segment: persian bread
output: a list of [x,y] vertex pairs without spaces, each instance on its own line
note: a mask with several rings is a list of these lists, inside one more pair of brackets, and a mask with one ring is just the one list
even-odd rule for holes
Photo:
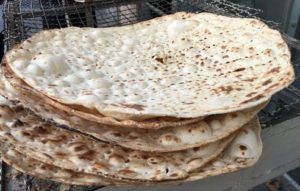
[[226,138],[202,147],[197,147],[186,150],[161,154],[162,153],[145,152],[128,149],[103,142],[94,140],[81,134],[66,130],[47,123],[27,111],[23,108],[12,105],[9,106],[5,100],[0,107],[0,136],[9,140],[16,148],[20,152],[31,156],[43,162],[66,169],[87,173],[123,179],[158,181],[180,179],[186,178],[190,172],[194,171],[200,168],[210,161],[216,158],[226,147],[234,137],[236,133]]
[[271,29],[259,20],[246,18],[234,18],[206,13],[188,13],[180,12],[128,26],[107,28],[68,28],[43,31],[36,34],[7,53],[4,59],[14,74],[43,95],[66,105],[77,106],[83,111],[95,112],[121,119],[131,118],[135,119],[159,116],[169,116],[179,118],[193,118],[215,114],[224,113],[250,108],[266,101],[276,92],[289,85],[295,78],[288,47],[278,31]]
[[[255,164],[258,160],[262,151],[262,142],[260,138],[260,126],[257,116],[243,127],[243,130],[239,132],[237,136],[227,149],[225,150],[223,154],[213,161],[202,168],[190,174],[189,177],[183,180],[175,181],[171,181],[159,182],[163,184],[180,183],[190,181],[194,181],[208,177],[236,171],[240,169],[249,167]],[[8,144],[8,142],[2,139],[0,150],[1,152],[1,158],[6,162],[18,170],[25,173],[45,179],[50,179],[54,181],[70,184],[83,185],[110,185],[124,186],[128,184],[135,185],[140,185],[147,186],[156,184],[158,183],[146,182],[130,182],[123,180],[116,180],[84,173],[71,171],[47,164],[16,151],[12,145]]]
[[244,126],[237,136],[229,146],[220,157],[216,160],[208,164],[203,168],[196,172],[191,174],[187,179],[187,181],[199,180],[209,176],[214,176],[222,174],[236,171],[242,169],[250,167],[257,163],[262,153],[263,146],[260,134],[261,133],[261,129],[257,115],[251,121]]
[[23,173],[38,177],[39,178],[47,180],[50,180],[67,184],[87,186],[99,185],[116,186],[123,186],[135,184],[133,182],[121,180],[115,180],[99,176],[63,169],[58,167],[41,162],[27,155],[25,155],[15,150],[13,146],[4,140],[0,140],[0,145],[1,159],[14,168]]
[[244,125],[251,119],[264,107],[265,103],[258,106],[237,112],[216,115],[207,117],[207,118],[196,123],[177,127],[168,127],[155,130],[135,129],[134,131],[130,128],[126,128],[113,126],[103,125],[76,117],[55,108],[50,105],[45,105],[43,101],[29,92],[24,91],[18,86],[13,87],[7,82],[6,78],[2,78],[0,85],[0,93],[12,101],[18,101],[26,108],[28,108],[41,118],[47,121],[79,132],[90,135],[97,139],[119,145],[126,148],[145,151],[166,152],[182,150],[190,148],[202,146],[224,138],[236,131]]
[[78,120],[84,119],[89,121],[93,121],[101,124],[118,126],[127,127],[138,128],[153,129],[157,129],[165,127],[176,127],[197,122],[201,120],[203,117],[187,119],[170,117],[158,117],[150,119],[145,119],[143,120],[139,119],[139,121],[127,119],[128,120],[120,120],[110,117],[104,116],[96,112],[87,111],[86,108],[83,112],[78,106],[76,107],[71,107],[53,100],[48,97],[44,95],[39,93],[12,74],[7,67],[5,63],[2,62],[1,69],[9,82],[11,83],[11,86],[18,88],[22,92],[32,97],[35,97],[46,106],[51,108],[55,108],[56,112],[62,111],[67,114],[74,116],[77,116]]

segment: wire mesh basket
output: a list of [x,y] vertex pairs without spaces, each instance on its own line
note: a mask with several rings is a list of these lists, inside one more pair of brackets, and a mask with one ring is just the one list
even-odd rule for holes
[[[260,10],[242,5],[235,4],[225,0],[125,0],[105,0],[91,1],[84,3],[75,2],[74,0],[6,0],[4,6],[5,40],[5,50],[7,51],[17,44],[36,33],[42,30],[75,26],[76,27],[106,27],[126,25],[150,19],[156,17],[180,11],[193,12],[210,12],[223,15],[238,17],[250,17],[259,18]],[[300,113],[300,59],[300,42],[282,33],[285,39],[291,47],[293,55],[293,61],[297,77],[293,85],[278,93],[273,97],[269,104],[260,114],[260,119],[264,127],[269,127],[272,125],[299,115]],[[41,186],[50,190],[58,190],[61,186],[49,181],[43,182],[38,179],[27,176],[21,174],[16,176],[15,181],[20,182],[20,189],[15,190],[31,190],[35,186]],[[6,179],[2,176],[1,181],[2,190],[14,190],[5,185],[11,185],[12,179]],[[271,27],[278,28],[278,24],[271,21],[264,21]],[[70,190],[82,190],[82,187],[71,187]],[[2,170],[12,171],[7,166],[3,166]],[[84,188],[84,190],[94,190],[99,188]],[[34,184],[35,181],[42,182],[38,184]],[[22,184],[24,180],[26,184]]]

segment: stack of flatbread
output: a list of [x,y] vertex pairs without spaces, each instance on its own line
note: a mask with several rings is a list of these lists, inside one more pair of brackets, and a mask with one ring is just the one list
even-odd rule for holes
[[42,31],[15,47],[6,54],[1,65],[0,102],[0,132],[1,156],[3,160],[22,172],[39,177],[69,184],[86,185],[146,185],[165,184],[189,181],[229,172],[248,167],[256,163],[262,153],[262,143],[260,137],[260,126],[256,115],[265,106],[272,95],[290,84],[294,78],[294,72],[290,60],[290,53],[279,32],[271,29],[258,20],[250,19],[231,18],[207,13],[194,14],[182,12],[127,26],[108,28],[67,28]]

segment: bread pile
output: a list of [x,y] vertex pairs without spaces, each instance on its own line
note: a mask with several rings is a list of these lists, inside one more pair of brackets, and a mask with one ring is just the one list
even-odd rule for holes
[[256,115],[265,106],[272,95],[290,84],[294,78],[294,72],[290,62],[290,54],[287,46],[278,32],[269,28],[259,20],[232,18],[205,13],[195,14],[182,12],[127,26],[108,28],[68,28],[43,31],[33,36],[12,49],[5,55],[1,68],[1,79],[0,138],[2,159],[20,171],[39,177],[69,184],[86,185],[151,185],[190,181],[233,171],[251,166],[256,163],[262,153],[262,143],[260,137],[260,126]]

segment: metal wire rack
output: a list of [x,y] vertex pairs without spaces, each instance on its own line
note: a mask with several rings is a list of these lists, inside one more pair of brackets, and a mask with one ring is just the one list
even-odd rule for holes
[[[257,18],[261,11],[256,9],[232,3],[225,0],[125,0],[96,0],[85,3],[79,3],[72,0],[6,0],[4,6],[4,13],[3,17],[5,25],[5,49],[6,51],[30,36],[42,30],[67,27],[71,26],[86,27],[105,27],[125,25],[180,11],[195,12],[200,12],[205,11],[225,15],[240,17],[252,17]],[[291,47],[293,55],[293,61],[297,77],[293,85],[278,93],[274,96],[267,107],[260,114],[260,119],[264,127],[268,127],[280,122],[294,117],[300,115],[300,42],[282,33],[283,36]],[[0,191],[9,190],[22,190],[31,191],[35,186],[43,184],[43,188],[54,190],[62,189],[57,184],[49,181],[43,181],[29,176],[21,175],[15,176],[14,182],[22,182],[19,189],[12,188],[11,183],[12,179],[6,179],[3,175],[5,170],[11,174],[12,169],[3,163],[1,163],[1,184]],[[100,188],[94,188],[70,187],[70,190],[95,190]],[[264,21],[274,28],[278,27],[277,23],[270,21]],[[33,184],[38,181],[40,184]]]

